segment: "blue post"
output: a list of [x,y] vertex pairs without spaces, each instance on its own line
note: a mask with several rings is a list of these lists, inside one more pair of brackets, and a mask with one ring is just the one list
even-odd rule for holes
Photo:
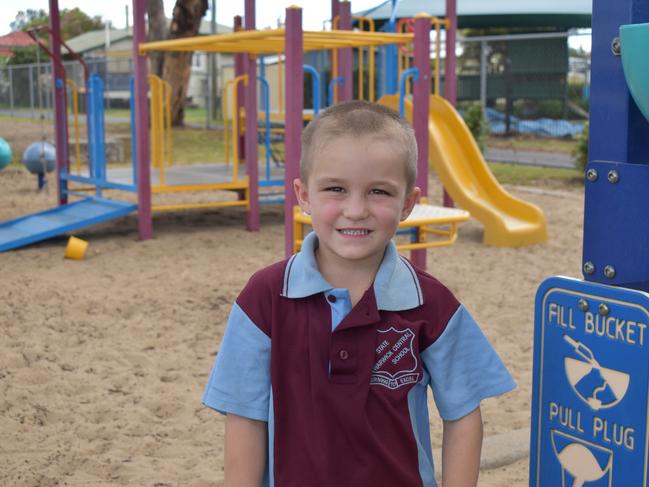
[[312,82],[313,109],[316,116],[319,113],[321,105],[320,100],[320,76],[316,68],[310,65],[306,64],[303,67],[305,71],[311,74]]
[[[103,81],[97,73],[92,73],[87,82],[87,93],[89,133],[89,170],[91,176],[101,181],[105,181],[106,177],[106,156],[104,118],[104,91]],[[96,190],[97,196],[101,196],[101,185],[97,185]]]
[[[619,26],[649,22],[649,3],[645,0],[620,0],[615,2],[593,0],[593,41],[589,152],[586,176],[583,250],[583,272],[586,280],[637,289],[649,290],[649,254],[647,246],[649,239],[649,219],[646,212],[649,202],[649,124],[639,111],[629,93],[618,50]],[[647,56],[634,62],[649,63]]]
[[415,82],[419,79],[419,70],[416,66],[403,72],[399,80],[399,115],[404,119],[405,111],[404,102],[405,94],[406,82],[409,77],[412,77]]
[[332,106],[334,103],[334,88],[336,84],[343,85],[344,79],[341,77],[334,77],[336,78],[332,78],[329,84],[328,106]]
[[[397,63],[398,47],[392,44],[386,46],[386,58],[385,69],[386,75],[385,94],[395,94],[397,91],[397,84],[398,68]],[[396,28],[397,0],[391,0],[392,4],[392,10],[388,25],[388,32],[395,32]]]
[[257,79],[260,83],[261,99],[265,116],[265,127],[264,144],[266,156],[266,179],[267,181],[271,179],[270,168],[270,145],[271,123],[270,119],[269,86],[268,81],[262,76],[258,76]]

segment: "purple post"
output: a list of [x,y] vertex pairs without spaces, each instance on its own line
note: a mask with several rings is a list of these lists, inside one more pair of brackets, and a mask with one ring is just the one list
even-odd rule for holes
[[69,170],[68,138],[68,130],[67,109],[65,99],[66,88],[65,73],[61,60],[61,49],[60,42],[61,36],[58,0],[49,0],[50,48],[52,55],[51,63],[53,76],[52,90],[54,103],[54,115],[56,146],[56,167],[58,200],[60,205],[68,204],[67,192],[67,182],[61,178],[61,173]]
[[293,181],[299,177],[299,163],[301,152],[301,142],[303,102],[303,47],[302,10],[298,7],[288,7],[286,11],[285,42],[285,98],[286,102],[285,125],[285,201],[284,205],[285,239],[285,254],[287,258],[293,254],[293,208],[298,202],[293,190]]
[[340,15],[340,0],[331,0],[331,20],[333,25],[334,18],[339,15]]
[[[338,76],[343,77],[343,83],[338,92],[338,102],[352,100],[353,96],[353,73],[352,50],[351,48],[338,49]],[[348,0],[339,3],[339,13],[340,17],[339,26],[339,30],[352,30],[351,4]]]
[[[234,55],[234,76],[237,77],[246,73],[245,62],[245,54],[239,53]],[[237,116],[237,121],[245,100],[245,91],[242,84],[238,83],[236,87],[237,99],[236,113],[232,113],[233,119]],[[244,139],[243,139],[241,127],[237,123],[237,132],[236,139],[238,142],[238,149],[239,159],[244,158],[245,152]],[[242,16],[234,16],[234,32],[240,32],[243,28]]]
[[[455,107],[457,94],[456,59],[456,54],[455,50],[456,46],[457,20],[457,0],[446,0],[446,18],[450,25],[447,25],[446,32],[446,53],[444,75],[444,86],[443,84],[444,97]],[[454,203],[452,199],[444,188],[443,205],[446,207],[453,207]]]
[[134,38],[133,42],[135,114],[136,126],[135,134],[136,140],[136,163],[138,202],[138,231],[140,240],[149,240],[153,235],[151,201],[149,124],[147,71],[147,58],[139,53],[139,47],[140,43],[146,42],[145,24],[146,0],[133,0],[133,32]]
[[[414,32],[415,36],[414,43],[414,58],[413,67],[418,68],[419,76],[413,87],[413,125],[418,147],[418,172],[416,185],[421,189],[421,195],[425,198],[428,194],[428,177],[429,143],[428,122],[431,90],[430,49],[430,39],[431,17],[426,14],[418,14],[415,18]],[[411,260],[416,266],[426,269],[426,250],[411,250]]]
[[[258,156],[257,133],[257,103],[256,56],[252,54],[244,55],[244,69],[248,77],[248,82],[245,91],[246,130],[245,135],[245,157],[246,167],[249,183],[249,204],[246,219],[247,231],[258,231],[260,227],[258,177]],[[255,30],[255,0],[245,0],[245,30]]]

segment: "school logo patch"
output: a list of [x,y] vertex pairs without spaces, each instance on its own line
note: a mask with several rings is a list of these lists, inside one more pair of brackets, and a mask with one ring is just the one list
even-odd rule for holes
[[416,371],[418,367],[418,361],[413,349],[415,334],[411,329],[396,330],[393,326],[386,330],[376,330],[379,334],[379,343],[376,349],[376,362],[373,367],[370,381],[370,385],[379,385],[391,389],[395,389],[418,382],[420,374]]

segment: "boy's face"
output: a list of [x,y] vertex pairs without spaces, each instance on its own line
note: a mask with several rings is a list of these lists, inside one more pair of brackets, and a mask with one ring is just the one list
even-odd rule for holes
[[320,266],[380,265],[386,246],[395,233],[399,223],[409,215],[419,195],[419,187],[407,192],[403,157],[395,147],[393,141],[369,136],[355,137],[343,137],[332,140],[314,152],[309,177],[306,185],[296,179],[294,185],[298,200],[303,210],[311,215],[313,227],[319,239],[318,262]]

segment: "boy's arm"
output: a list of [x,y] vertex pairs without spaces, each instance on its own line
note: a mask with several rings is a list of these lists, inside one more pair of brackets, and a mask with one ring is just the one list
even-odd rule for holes
[[443,421],[442,469],[442,487],[473,487],[477,485],[480,463],[480,458],[483,433],[483,427],[480,406],[466,416],[454,421]]
[[227,487],[261,487],[266,464],[267,452],[267,423],[250,419],[232,414],[227,414],[225,426],[225,483]]

